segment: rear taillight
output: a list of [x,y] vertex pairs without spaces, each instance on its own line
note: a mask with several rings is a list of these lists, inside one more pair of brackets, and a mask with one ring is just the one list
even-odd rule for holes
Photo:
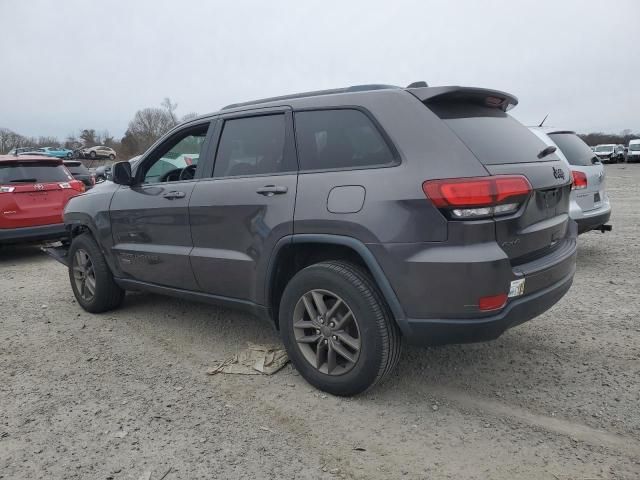
[[478,308],[482,311],[488,311],[499,310],[505,306],[508,298],[508,296],[505,292],[504,294],[483,297],[479,299]]
[[584,189],[587,188],[587,178],[585,173],[578,171],[571,171],[573,180],[573,183],[571,189],[574,190]]
[[94,174],[92,174],[91,177],[91,184],[94,185],[96,184],[96,178]]
[[0,186],[0,193],[11,193],[15,191],[15,187],[9,186]]
[[83,192],[85,191],[85,187],[83,182],[76,180],[72,180],[74,181],[60,183],[58,184],[60,188],[65,189],[73,189],[79,192]]
[[460,219],[480,218],[513,213],[518,210],[531,193],[532,188],[527,178],[521,175],[501,175],[497,176],[435,180],[424,181],[422,188],[425,194],[437,208],[447,211],[453,218]]

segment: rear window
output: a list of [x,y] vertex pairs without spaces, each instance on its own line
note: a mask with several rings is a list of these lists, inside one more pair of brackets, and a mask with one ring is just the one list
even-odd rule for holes
[[73,179],[68,174],[66,168],[60,164],[39,162],[13,162],[9,163],[0,163],[0,184],[31,183],[64,182]]
[[599,162],[598,158],[587,144],[575,134],[569,133],[558,133],[554,134],[549,134],[549,135],[565,156],[571,165],[582,166],[588,166]]
[[90,173],[88,169],[80,162],[76,162],[70,163],[65,162],[65,166],[69,171],[72,175],[89,175]]
[[395,163],[394,156],[381,134],[369,118],[360,111],[352,109],[338,109],[334,110],[304,111],[295,113],[296,136],[300,166],[300,170],[311,170],[349,168],[360,168],[380,166],[385,166]]
[[483,164],[487,165],[555,161],[560,160],[556,154],[551,154],[539,159],[538,154],[547,147],[535,134],[502,110],[464,103],[443,102],[430,104],[427,106],[445,122]]

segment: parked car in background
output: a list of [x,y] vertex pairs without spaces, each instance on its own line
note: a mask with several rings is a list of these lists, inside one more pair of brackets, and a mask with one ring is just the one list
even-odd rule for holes
[[594,151],[603,163],[616,163],[624,161],[624,151],[619,145],[611,144],[602,144],[596,146]]
[[25,156],[1,155],[0,160],[0,243],[15,243],[25,241],[33,241],[57,239],[64,237],[66,232],[63,222],[63,210],[69,199],[85,191],[85,185],[73,177],[60,159],[40,156]]
[[267,320],[279,330],[289,356],[299,374],[316,387],[338,395],[354,395],[369,388],[390,373],[399,359],[401,340],[422,345],[487,341],[547,310],[569,290],[575,273],[577,224],[568,217],[572,174],[559,156],[506,111],[518,102],[511,94],[479,88],[359,86],[237,104],[177,126],[141,157],[134,170],[129,162],[114,163],[111,181],[70,202],[64,212],[72,245],[50,251],[67,264],[71,288],[79,305],[89,312],[102,312],[119,307],[127,289],[138,289],[243,308]]
[[557,129],[546,127],[530,127],[530,130],[549,146],[554,146],[558,148],[556,152],[566,164],[571,173],[573,181],[571,192],[569,213],[571,218],[577,222],[579,234],[598,229],[604,232],[612,228],[606,223],[610,220],[611,210],[610,201],[605,189],[605,169],[598,157],[574,131]]
[[31,152],[36,148],[34,147],[20,147],[12,149],[8,153],[8,155],[18,155],[26,153]]
[[627,162],[631,163],[640,161],[640,139],[634,139],[629,141],[627,157]]
[[61,158],[66,158],[71,159],[73,156],[73,150],[68,149],[60,147],[42,147],[40,150],[47,155],[52,157]]
[[83,157],[86,158],[96,159],[97,158],[108,158],[115,161],[116,155],[115,150],[109,147],[105,146],[92,146],[94,147],[84,148],[81,151]]
[[96,181],[95,175],[91,173],[87,167],[79,160],[65,160],[64,165],[69,171],[76,180],[82,181],[87,189],[91,188],[95,185]]

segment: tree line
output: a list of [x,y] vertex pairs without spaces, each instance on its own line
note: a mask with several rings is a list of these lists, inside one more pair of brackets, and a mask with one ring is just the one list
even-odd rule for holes
[[31,137],[22,135],[7,128],[0,128],[0,153],[4,154],[17,147],[63,147],[73,150],[101,145],[113,148],[121,159],[127,159],[142,153],[164,134],[179,123],[196,117],[197,113],[190,113],[181,117],[176,114],[177,104],[172,102],[169,98],[165,98],[159,107],[149,107],[137,111],[129,124],[124,136],[120,139],[114,138],[107,130],[101,131],[88,128],[80,130],[78,134],[70,134],[62,141],[55,137],[49,136]]

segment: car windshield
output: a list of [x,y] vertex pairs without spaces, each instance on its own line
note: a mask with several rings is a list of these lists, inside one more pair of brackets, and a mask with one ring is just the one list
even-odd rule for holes
[[27,183],[65,182],[72,179],[69,176],[66,169],[59,163],[33,162],[12,162],[8,163],[0,163],[0,184]]
[[573,133],[559,133],[555,134],[548,134],[553,140],[565,156],[571,165],[586,166],[599,162],[593,151],[588,147],[586,143]]
[[640,151],[640,143],[629,144],[629,150],[634,151]]
[[600,145],[596,147],[595,151],[598,152],[612,152],[614,148],[614,146],[612,145]]

